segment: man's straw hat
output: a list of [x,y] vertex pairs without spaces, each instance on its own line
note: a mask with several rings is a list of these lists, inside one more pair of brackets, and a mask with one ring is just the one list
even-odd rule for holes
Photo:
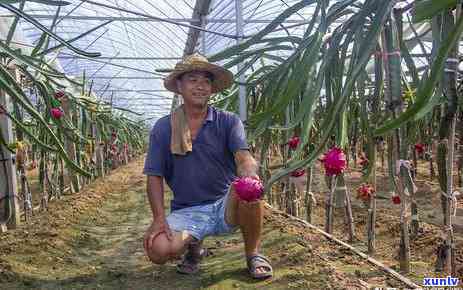
[[233,73],[226,69],[220,66],[211,63],[203,56],[199,54],[194,54],[185,57],[182,62],[177,63],[174,69],[164,80],[164,84],[165,88],[172,92],[179,93],[176,82],[177,80],[182,74],[193,71],[204,71],[208,72],[212,74],[214,78],[212,82],[212,92],[217,93],[222,91],[228,88],[232,85],[233,81]]

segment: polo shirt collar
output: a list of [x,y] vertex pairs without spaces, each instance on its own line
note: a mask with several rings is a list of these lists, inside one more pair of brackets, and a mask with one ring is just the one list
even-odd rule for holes
[[210,106],[208,106],[207,111],[206,122],[212,122],[214,119],[213,108]]

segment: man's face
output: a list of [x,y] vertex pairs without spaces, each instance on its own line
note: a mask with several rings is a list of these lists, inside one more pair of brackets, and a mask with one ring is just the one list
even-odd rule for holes
[[209,99],[212,94],[212,82],[207,73],[205,72],[196,71],[185,73],[177,82],[178,88],[184,99],[185,103],[188,103],[194,106],[206,106]]

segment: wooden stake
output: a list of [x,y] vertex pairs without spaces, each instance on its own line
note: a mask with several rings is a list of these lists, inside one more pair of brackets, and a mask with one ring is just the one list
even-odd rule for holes
[[411,211],[411,236],[412,238],[416,238],[418,234],[420,227],[419,221],[419,217],[418,206],[415,199],[415,193],[411,193],[411,205],[410,203]]
[[355,237],[354,223],[352,211],[351,201],[351,197],[349,192],[345,184],[345,199],[346,197],[345,206],[345,211],[347,223],[347,229],[349,241],[352,242],[354,241]]
[[305,197],[306,215],[306,219],[310,224],[312,220],[313,196],[313,194],[311,191],[312,178],[313,174],[312,166],[311,166],[307,168],[307,180]]
[[462,188],[463,188],[463,108],[460,108],[459,117],[459,121],[457,121],[457,125],[458,123],[460,124],[459,129],[459,134],[460,138],[459,140],[459,144],[457,144],[458,152],[459,158],[458,156],[457,164],[458,186]]
[[336,188],[336,183],[337,177],[333,175],[334,176],[332,176],[328,178],[329,182],[329,189],[325,207],[326,207],[326,214],[325,231],[329,233],[332,233],[333,229],[333,208],[334,196],[334,192]]
[[375,231],[376,213],[376,199],[374,194],[370,199],[369,207],[368,212],[367,228],[368,242],[368,254],[373,255],[376,251],[376,243],[375,245],[376,239]]
[[60,197],[64,194],[65,190],[65,183],[64,174],[65,170],[64,161],[62,158],[58,157],[59,159],[59,189]]
[[[413,189],[410,193],[411,197],[411,203],[410,201],[411,211],[411,236],[413,239],[417,237],[419,230],[420,226],[419,225],[419,219],[418,206],[415,199],[416,192]],[[417,153],[415,149],[416,148],[412,148],[413,155],[413,171],[411,172],[412,176],[411,175],[412,179],[411,182],[414,182],[418,173],[418,162]]]
[[342,174],[337,177],[335,188],[335,200],[336,208],[343,208],[345,215],[345,223],[347,230],[349,242],[354,240],[354,226],[352,210],[351,201],[351,197],[344,179],[344,174]]
[[436,148],[437,148],[436,141],[432,141],[430,147],[431,145],[430,154],[429,166],[430,174],[430,178],[431,180],[435,178],[435,171],[433,162],[435,158],[434,156],[437,151]]
[[[400,268],[403,273],[410,273],[410,248],[409,225],[409,213],[408,215],[409,202],[407,198],[404,198],[407,196],[406,191],[408,191],[410,197],[413,195],[413,189],[409,188],[406,188],[406,184],[413,182],[411,177],[410,170],[404,165],[399,165],[398,187],[398,191],[401,198],[400,227],[401,234],[400,245],[400,250],[399,254],[400,258]],[[408,176],[408,182],[406,180]]]
[[454,194],[453,187],[453,174],[454,146],[456,118],[455,115],[451,122],[451,126],[450,130],[448,146],[447,165],[447,176],[446,209],[447,207],[446,215],[444,218],[444,224],[446,237],[445,238],[445,250],[446,252],[444,264],[444,271],[451,275],[455,274],[454,259],[455,253],[454,244],[453,221],[452,222],[454,208],[453,207],[457,205],[452,202]]
[[[373,193],[370,199],[369,203],[367,223],[368,248],[368,254],[373,255],[376,250],[376,234],[375,230],[376,220],[376,199],[375,197],[376,193]],[[376,140],[372,139],[370,145],[371,147],[369,151],[370,154],[367,155],[372,165],[371,171],[369,179],[370,179],[370,183],[376,192],[377,188],[376,181],[376,155],[377,157],[376,150],[377,146],[375,141]]]

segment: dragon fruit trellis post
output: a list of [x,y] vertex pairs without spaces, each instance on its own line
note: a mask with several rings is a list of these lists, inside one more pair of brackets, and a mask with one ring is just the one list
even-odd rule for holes
[[[321,160],[325,169],[325,173],[328,178],[329,176],[329,188],[328,195],[326,199],[326,216],[325,231],[332,234],[333,228],[333,213],[334,193],[336,189],[338,182],[338,176],[340,179],[342,187],[345,187],[343,176],[344,171],[347,165],[346,158],[345,154],[343,150],[337,147],[333,147],[328,151],[326,152]],[[352,241],[354,238],[354,233],[352,212],[349,192],[345,189],[345,211],[346,217],[349,236],[349,240]]]

